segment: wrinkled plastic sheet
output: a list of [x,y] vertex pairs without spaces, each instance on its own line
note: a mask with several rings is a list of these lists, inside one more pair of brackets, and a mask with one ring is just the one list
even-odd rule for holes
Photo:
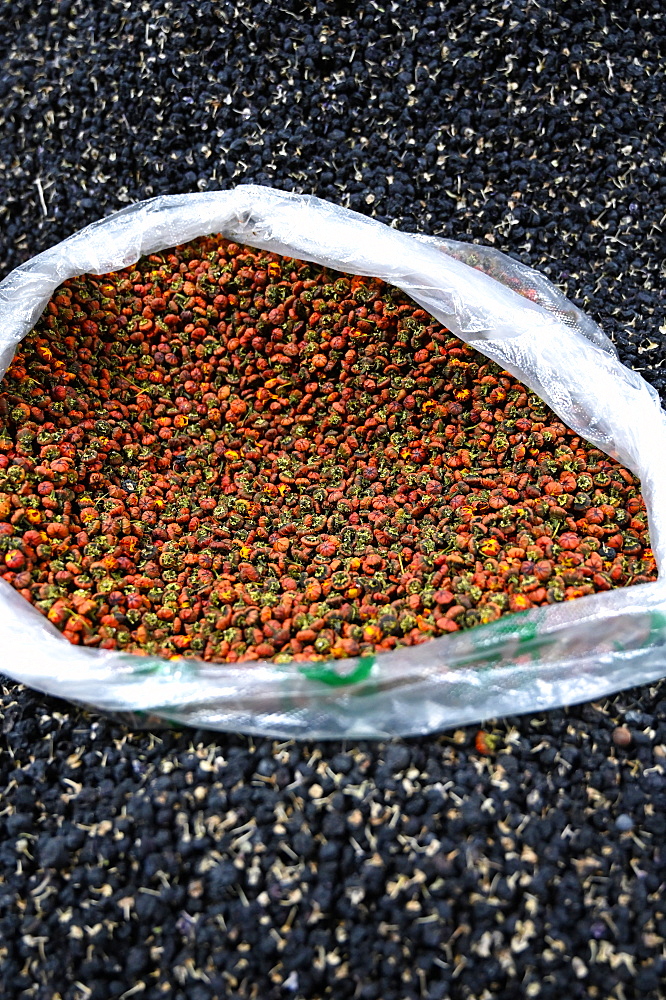
[[567,300],[545,277],[491,248],[405,233],[319,199],[248,185],[228,191],[161,197],[134,205],[90,226],[17,268],[0,285],[0,372],[3,376],[21,339],[31,330],[56,288],[68,278],[85,273],[103,274],[131,265],[142,256],[216,232],[238,242],[357,274],[379,277],[402,289],[453,333],[505,368],[543,398],[567,425],[638,475],[648,510],[651,540],[660,572],[659,580],[504,617],[492,623],[382,655],[328,662],[211,664],[187,658],[169,660],[73,646],[8,584],[0,580],[0,643],[3,673],[36,689],[120,716],[136,725],[162,722],[283,737],[352,738],[423,734],[491,717],[537,711],[594,698],[666,675],[666,588],[660,575],[666,553],[666,418],[654,388],[619,362],[613,346],[596,324]]

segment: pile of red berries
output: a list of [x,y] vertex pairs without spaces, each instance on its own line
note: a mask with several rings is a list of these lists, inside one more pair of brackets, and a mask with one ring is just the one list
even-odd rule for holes
[[74,643],[143,653],[192,655],[211,661],[322,659],[410,645],[524,609],[656,578],[644,503],[633,475],[566,428],[541,400],[504,371],[449,333],[400,291],[379,280],[353,276],[209,237],[144,259],[122,272],[69,280],[56,292],[34,330],[21,344],[0,388],[0,556],[4,577]]

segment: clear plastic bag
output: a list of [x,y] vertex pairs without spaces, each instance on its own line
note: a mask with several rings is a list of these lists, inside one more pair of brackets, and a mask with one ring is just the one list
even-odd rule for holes
[[[130,713],[134,722],[156,718],[198,727],[287,737],[350,738],[422,734],[488,717],[539,710],[596,697],[624,687],[656,680],[666,673],[666,584],[659,580],[504,617],[495,622],[380,656],[314,663],[209,664],[191,659],[167,660],[73,646],[8,584],[0,580],[0,637],[4,673],[37,689],[112,713]],[[127,266],[142,256],[218,231],[236,241],[357,274],[380,277],[402,289],[451,331],[502,366],[541,396],[566,424],[638,475],[648,510],[651,539],[660,572],[666,555],[666,418],[654,388],[620,363],[612,345],[599,328],[560,294],[543,276],[489,248],[404,233],[319,199],[248,185],[230,191],[162,197],[136,204],[85,229],[16,269],[0,285],[0,373],[4,374],[19,341],[30,331],[56,288],[66,279],[86,272],[101,274]]]

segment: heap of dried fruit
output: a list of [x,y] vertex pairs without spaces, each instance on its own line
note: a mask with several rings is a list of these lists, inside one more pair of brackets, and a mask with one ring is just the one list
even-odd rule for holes
[[0,555],[4,577],[74,643],[162,655],[187,654],[218,662],[342,657],[416,643],[525,609],[656,577],[639,483],[629,472],[568,430],[534,394],[439,325],[401,292],[379,280],[354,277],[209,237],[146,259],[120,273],[69,280],[57,291],[33,332],[23,341],[0,388]]

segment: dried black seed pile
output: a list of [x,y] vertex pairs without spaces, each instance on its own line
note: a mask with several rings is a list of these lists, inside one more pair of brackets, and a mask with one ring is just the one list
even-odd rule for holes
[[[509,1000],[514,997],[648,999],[665,996],[666,689],[662,683],[591,705],[484,726],[497,745],[469,728],[437,738],[383,745],[301,745],[197,733],[136,734],[8,683],[3,689],[0,828],[0,990],[1,996],[72,1000],[117,998],[407,1000]],[[652,0],[635,14],[620,3],[485,4],[282,3],[41,3],[16,1],[0,11],[0,257],[2,272],[106,212],[149,194],[224,187],[246,180],[319,194],[409,229],[489,241],[544,270],[611,332],[624,359],[662,388],[664,301],[658,270],[662,254],[665,179],[660,165],[664,45],[662,4]]]

